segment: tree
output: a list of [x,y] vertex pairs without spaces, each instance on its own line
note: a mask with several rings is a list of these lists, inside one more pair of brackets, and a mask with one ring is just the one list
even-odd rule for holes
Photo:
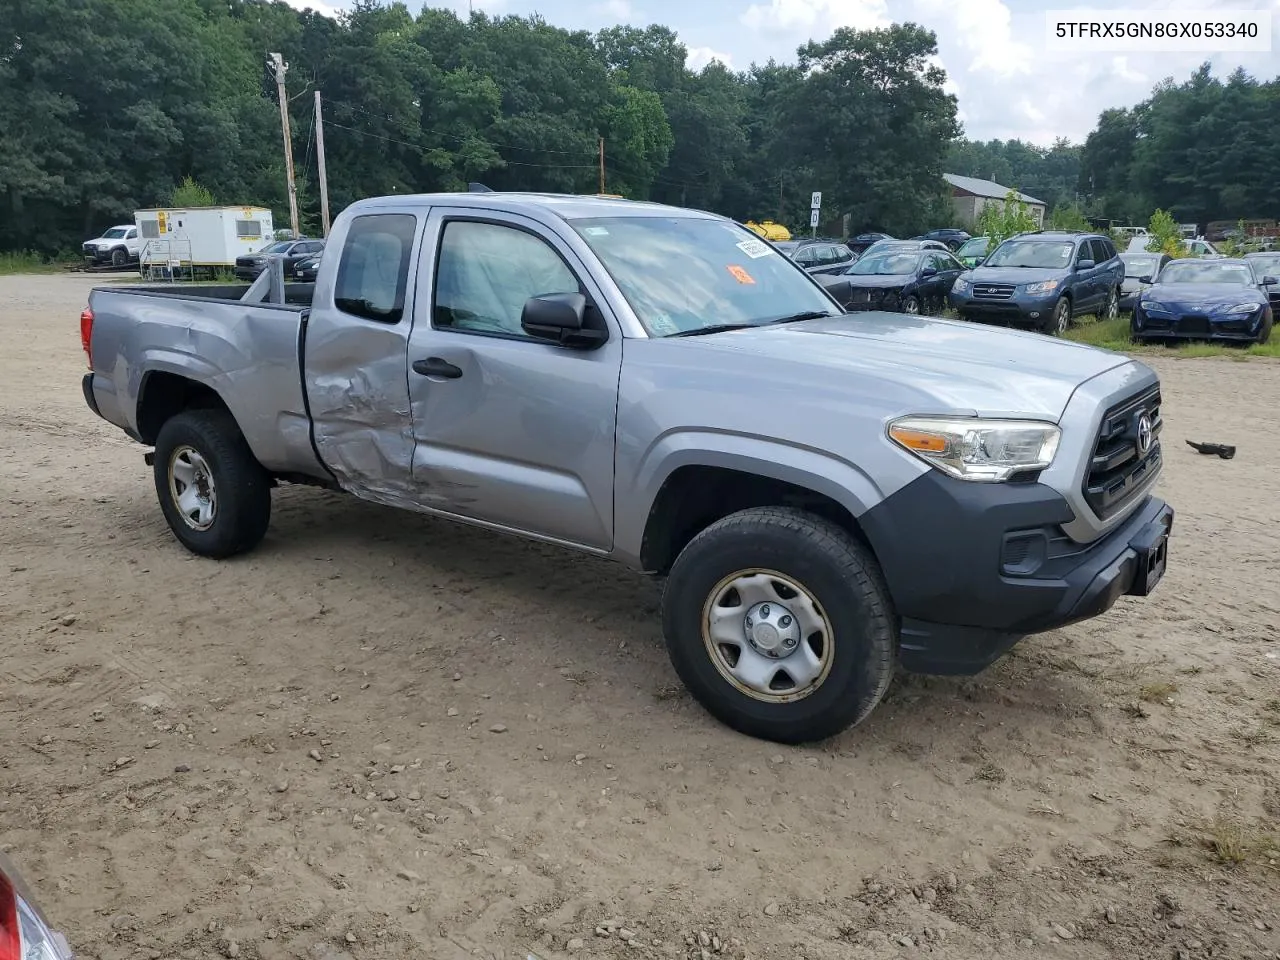
[[1004,240],[1022,233],[1034,232],[1038,226],[1027,205],[1014,190],[1009,190],[1002,201],[990,201],[985,204],[979,214],[975,228],[979,236],[989,237],[987,249],[988,255]]
[[1148,227],[1149,239],[1146,245],[1146,251],[1154,253],[1163,253],[1175,258],[1187,256],[1187,249],[1182,240],[1178,224],[1170,213],[1164,210],[1158,209],[1151,216]]
[[191,176],[186,176],[181,183],[172,190],[169,200],[169,205],[176,208],[209,207],[215,204],[214,196],[208,189],[199,184]]

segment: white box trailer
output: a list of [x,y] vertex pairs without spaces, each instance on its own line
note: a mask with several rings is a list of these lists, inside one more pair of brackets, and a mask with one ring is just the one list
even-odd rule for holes
[[192,208],[159,208],[134,211],[142,247],[138,258],[142,275],[208,272],[233,269],[237,257],[256,252],[274,240],[272,212],[266,208],[251,206],[217,206]]

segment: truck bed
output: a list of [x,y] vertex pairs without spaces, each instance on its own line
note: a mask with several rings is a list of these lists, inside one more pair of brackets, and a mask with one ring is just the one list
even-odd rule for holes
[[264,284],[148,284],[94,287],[88,302],[93,315],[93,377],[89,389],[101,415],[146,444],[155,440],[148,414],[166,390],[181,390],[182,381],[193,381],[212,389],[233,414],[255,456],[270,471],[325,479],[327,475],[315,454],[300,361],[314,284],[283,284],[283,290],[272,291],[277,302],[263,302],[245,297],[256,286],[256,297],[269,287]]

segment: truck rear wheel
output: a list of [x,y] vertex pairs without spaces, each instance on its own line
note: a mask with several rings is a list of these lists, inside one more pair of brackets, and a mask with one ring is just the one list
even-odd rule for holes
[[892,678],[897,631],[891,600],[874,557],[848,533],[820,517],[796,509],[770,507],[742,510],[711,525],[686,545],[670,571],[662,601],[664,631],[671,661],[682,681],[709,712],[733,729],[758,738],[789,744],[820,741],[861,722],[881,700]]
[[262,540],[270,523],[270,479],[249,448],[231,414],[221,410],[187,410],[164,422],[155,443],[154,470],[155,487],[163,513],[176,538],[196,555],[220,559],[250,550]]

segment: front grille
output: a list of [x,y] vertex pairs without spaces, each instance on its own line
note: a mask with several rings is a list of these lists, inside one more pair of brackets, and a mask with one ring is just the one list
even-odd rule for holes
[[1209,336],[1211,331],[1210,321],[1207,316],[1194,314],[1182,316],[1177,323],[1177,333],[1188,336]]
[[975,299],[988,300],[1008,300],[1012,298],[1016,285],[1004,283],[985,283],[979,282],[973,284],[973,295]]
[[[1124,401],[1110,409],[1104,414],[1083,485],[1083,493],[1087,503],[1098,517],[1105,520],[1120,511],[1159,468],[1161,461],[1161,445],[1158,437],[1164,425],[1160,415],[1161,399],[1159,387],[1154,387]],[[1140,439],[1148,434],[1146,451],[1141,450]],[[1143,430],[1141,424],[1145,417],[1147,429]]]

